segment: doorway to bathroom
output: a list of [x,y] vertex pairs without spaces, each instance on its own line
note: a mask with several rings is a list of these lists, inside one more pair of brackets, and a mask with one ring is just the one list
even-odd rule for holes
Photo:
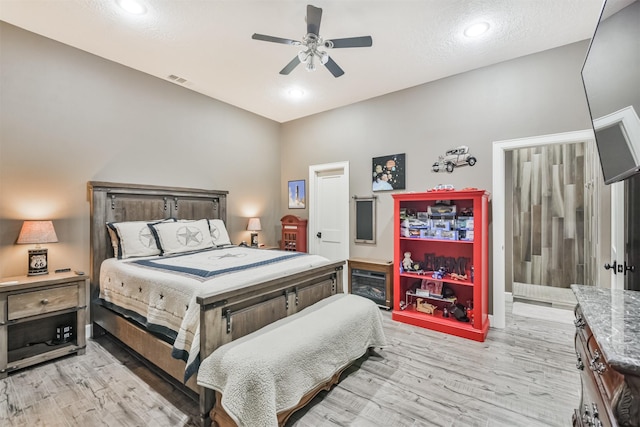
[[511,201],[507,206],[511,206],[512,262],[513,273],[512,292],[514,303],[522,302],[558,308],[573,309],[576,302],[570,284],[585,283],[586,268],[585,263],[585,229],[589,228],[589,216],[585,217],[585,189],[588,193],[585,177],[585,152],[588,143],[582,142],[567,143],[518,148],[510,151],[510,167]]

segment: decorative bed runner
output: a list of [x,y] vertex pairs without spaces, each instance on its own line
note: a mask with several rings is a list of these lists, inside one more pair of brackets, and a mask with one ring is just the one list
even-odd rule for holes
[[217,276],[263,266],[287,260],[305,254],[298,252],[288,252],[251,249],[252,253],[247,253],[246,248],[236,247],[218,248],[191,253],[131,261],[132,264],[197,278],[204,281]]

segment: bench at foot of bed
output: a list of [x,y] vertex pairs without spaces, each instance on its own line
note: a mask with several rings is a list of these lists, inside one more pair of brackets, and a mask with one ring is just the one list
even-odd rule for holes
[[338,382],[341,373],[356,360],[365,354],[369,348],[386,345],[380,310],[371,300],[354,295],[338,294],[325,299],[289,317],[280,320],[244,337],[223,346],[216,350],[201,363],[197,379],[199,385],[216,391],[216,404],[210,415],[215,426],[282,426],[293,412],[305,406],[320,391],[329,389]]
[[[292,414],[305,406],[319,393],[324,390],[330,390],[333,386],[338,383],[342,372],[348,368],[351,364],[350,364],[334,374],[329,380],[321,384],[309,393],[305,394],[296,406],[288,410],[277,413],[277,422],[278,426],[284,426]],[[227,413],[221,403],[222,396],[221,393],[216,391],[215,393],[216,399],[214,408],[210,414],[212,426],[223,427],[237,427],[237,423]]]

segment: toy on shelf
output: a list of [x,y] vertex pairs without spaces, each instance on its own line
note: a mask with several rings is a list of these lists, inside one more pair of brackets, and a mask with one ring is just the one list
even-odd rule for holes
[[443,282],[438,280],[434,280],[424,279],[421,283],[421,289],[428,291],[428,296],[442,298],[443,296]]
[[402,260],[402,265],[405,271],[409,271],[412,269],[413,265],[413,261],[411,258],[411,252],[405,252],[404,255],[403,262]]
[[449,313],[456,318],[456,320],[463,322],[469,322],[470,320],[467,315],[467,310],[465,306],[459,303],[452,303],[449,308]]
[[405,252],[404,257],[402,261],[402,265],[401,272],[406,272],[420,274],[424,274],[422,266],[420,262],[414,261],[411,258],[411,252]]
[[443,279],[447,273],[447,271],[445,267],[440,267],[440,268],[432,273],[432,278],[439,279]]
[[428,191],[451,191],[455,190],[454,186],[450,184],[439,184],[437,185],[431,189],[427,190]]
[[416,301],[416,310],[424,313],[433,315],[434,314],[437,307],[427,302],[422,298],[417,298]]

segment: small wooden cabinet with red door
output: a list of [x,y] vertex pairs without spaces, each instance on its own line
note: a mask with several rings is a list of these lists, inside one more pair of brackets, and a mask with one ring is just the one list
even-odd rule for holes
[[293,215],[286,215],[281,218],[282,230],[280,249],[287,251],[307,252],[307,220]]
[[394,320],[478,341],[484,341],[489,330],[488,309],[488,209],[489,193],[483,190],[470,189],[460,191],[446,190],[415,193],[393,194],[394,204],[394,301],[392,316]]

